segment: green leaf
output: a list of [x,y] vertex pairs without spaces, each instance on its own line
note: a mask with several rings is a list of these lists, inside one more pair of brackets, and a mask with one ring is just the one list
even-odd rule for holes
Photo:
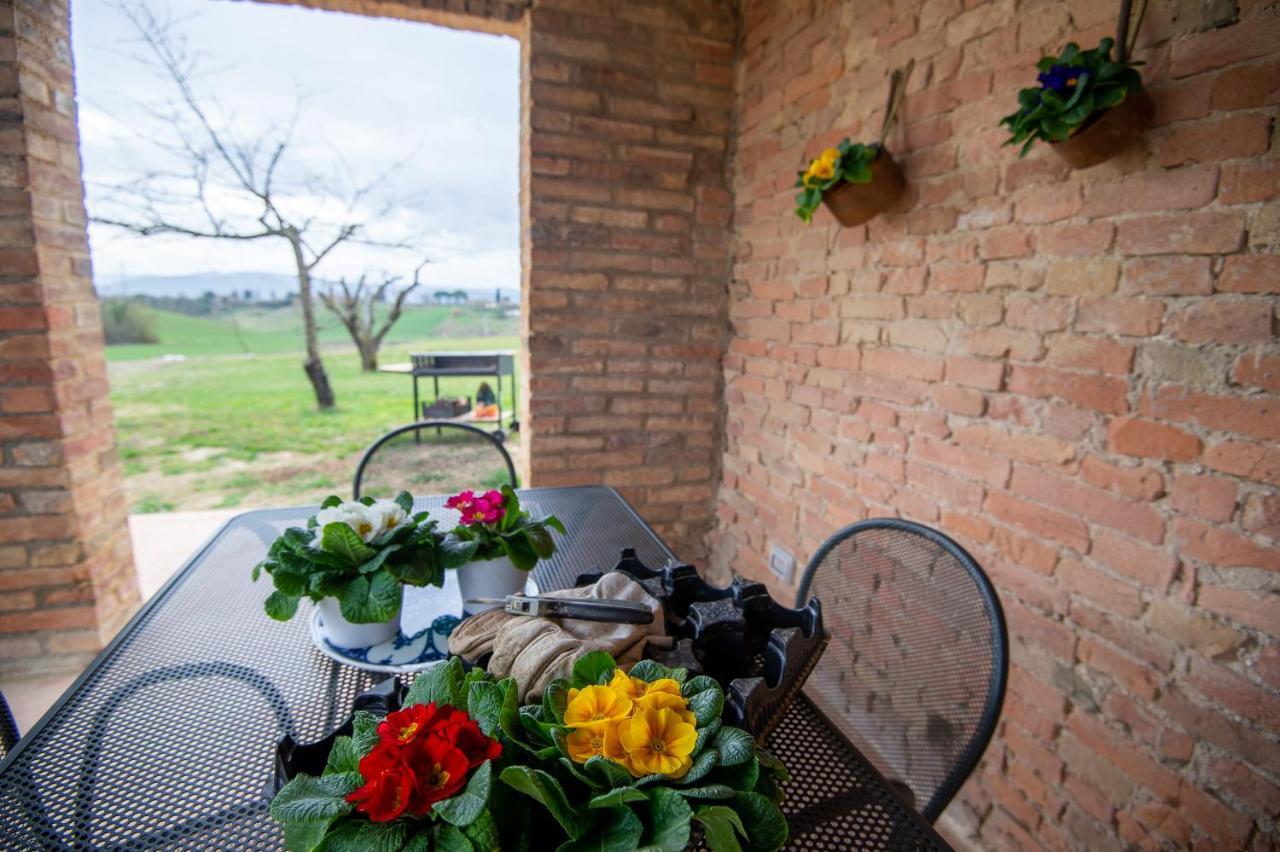
[[566,528],[562,521],[556,515],[549,515],[539,520],[539,523],[556,531],[563,535],[567,533]]
[[751,791],[756,787],[760,774],[760,766],[758,761],[753,755],[750,760],[731,766],[721,766],[717,771],[715,777],[717,781],[727,784],[739,791]]
[[502,730],[502,716],[508,690],[494,682],[474,682],[469,685],[467,704],[467,712],[477,723],[484,734],[491,737],[498,737]]
[[755,755],[755,742],[753,737],[745,731],[736,727],[724,726],[719,731],[713,740],[713,744],[719,754],[719,761],[722,766],[731,766],[746,762]]
[[439,547],[442,565],[446,568],[457,568],[466,564],[474,559],[480,543],[472,539],[463,539],[455,533],[449,533],[441,541]]
[[449,704],[456,707],[465,707],[466,703],[461,694],[464,676],[461,658],[453,657],[417,674],[416,678],[406,694],[403,703],[403,707],[434,702],[438,704]]
[[[436,841],[434,845],[434,852],[474,852],[474,846],[461,828],[448,824],[443,824],[436,832]],[[426,849],[430,850],[432,846],[427,846]]]
[[559,782],[555,778],[544,771],[516,765],[508,767],[501,772],[500,780],[514,789],[531,797],[543,805],[573,840],[583,837],[590,828],[591,819],[571,804]]
[[501,842],[499,828],[491,810],[486,809],[469,825],[463,830],[467,837],[481,852],[491,852],[500,848]]
[[645,682],[650,683],[660,679],[673,677],[673,670],[652,660],[644,659],[635,663],[629,671],[629,675]]
[[772,852],[781,848],[785,844],[788,834],[787,823],[781,812],[773,802],[760,794],[749,792],[741,792],[736,794],[730,805],[739,816],[745,829],[746,847],[754,852]]
[[608,683],[617,667],[616,663],[609,653],[602,651],[593,651],[579,657],[573,665],[571,687],[580,689],[589,685],[600,685]]
[[[435,826],[424,826],[408,838],[401,852],[431,852],[435,848],[433,836],[436,832]],[[442,827],[454,828],[446,824]]]
[[320,509],[325,509],[340,505],[341,505],[343,501],[342,498],[337,495],[329,495],[320,505]]
[[696,694],[689,699],[688,708],[695,716],[699,725],[706,725],[721,717],[724,701],[724,697],[721,691],[708,689]]
[[285,823],[283,828],[285,847],[290,852],[312,852],[319,847],[332,824],[332,820],[318,820],[320,821]]
[[377,728],[382,720],[367,711],[359,710],[353,714],[353,724],[352,747],[354,754],[359,758],[369,753],[378,741]]
[[378,551],[375,556],[357,567],[358,572],[362,574],[368,574],[379,569],[386,562],[387,558],[401,549],[400,545],[393,544],[385,547]]
[[629,786],[633,784],[634,779],[625,767],[607,758],[598,755],[589,758],[583,766],[583,771],[587,774],[598,779],[606,789]]
[[653,835],[652,842],[654,846],[667,852],[682,852],[689,843],[690,831],[690,823],[693,813],[687,802],[674,790],[664,787],[655,787],[649,794],[652,803],[651,812]]
[[388,560],[385,564],[386,570],[400,581],[414,586],[443,585],[443,569],[440,565],[434,546],[407,546],[393,545],[401,548],[394,558]]
[[326,836],[318,848],[318,852],[398,852],[403,847],[408,828],[404,822],[397,821],[376,823],[365,819],[350,819],[337,824]]
[[393,500],[407,515],[412,516],[414,513],[414,503],[412,495],[407,491],[401,491]]
[[255,564],[251,571],[251,581],[256,582],[260,577],[263,569],[263,565],[267,563],[267,560],[264,560],[256,564]]
[[769,751],[757,745],[756,750],[756,755],[761,767],[769,772],[776,778],[781,781],[789,780],[790,776],[789,772],[783,762]]
[[567,757],[562,756],[558,760],[561,767],[578,781],[585,785],[595,794],[608,789],[608,785],[604,785],[600,783],[594,778],[584,773],[574,761]]
[[544,688],[542,707],[542,718],[544,722],[557,725],[562,724],[565,710],[568,702],[567,692],[569,687],[568,681],[561,678],[555,678]]
[[325,774],[334,773],[359,772],[359,756],[355,753],[353,739],[347,736],[340,736],[335,738],[334,742],[327,759]]
[[451,798],[436,803],[433,807],[433,812],[446,822],[459,826],[467,826],[477,819],[487,806],[491,782],[492,761],[486,760],[475,770],[463,791]]
[[679,793],[687,798],[700,799],[728,799],[733,797],[736,791],[732,787],[722,784],[712,784],[700,787],[679,789]]
[[513,533],[500,535],[498,540],[501,544],[505,554],[516,568],[525,571],[531,570],[536,566],[539,557],[529,540],[527,530],[520,530]]
[[639,847],[644,828],[643,821],[628,807],[617,807],[610,809],[603,814],[600,821],[587,836],[577,840],[571,840],[559,846],[557,852],[631,852]]
[[550,533],[546,527],[538,522],[532,522],[525,527],[525,535],[530,546],[536,555],[541,559],[547,559],[555,553],[555,545]]
[[741,852],[741,846],[738,841],[739,836],[746,837],[747,833],[738,814],[730,807],[718,805],[700,806],[692,816],[703,825],[705,839],[711,852]]
[[[274,797],[270,806],[270,815],[280,823],[325,821],[352,812],[353,806],[344,800],[347,792],[335,792],[342,788],[329,781],[300,773],[289,781]],[[327,778],[340,778],[344,776],[327,776]]]
[[374,551],[366,545],[361,537],[346,522],[332,522],[323,527],[320,543],[323,550],[340,557],[351,567],[359,566],[374,556]]
[[722,720],[717,719],[708,724],[697,729],[697,737],[694,749],[692,754],[696,757],[718,733],[722,725]]
[[300,597],[287,595],[277,590],[272,592],[267,598],[264,604],[264,608],[269,617],[275,620],[284,621],[291,619],[297,610]]
[[700,780],[719,764],[719,752],[714,749],[707,749],[697,756],[688,772],[680,779],[680,783],[687,785]]
[[631,786],[624,786],[614,788],[591,798],[588,803],[588,809],[610,808],[636,801],[647,801],[648,797],[642,791]]
[[682,695],[687,698],[709,689],[722,690],[719,684],[715,679],[705,675],[697,675],[686,682],[682,685],[681,690]]
[[343,586],[338,596],[341,611],[344,618],[353,623],[381,623],[393,618],[400,608],[402,596],[402,588],[398,580],[383,568],[371,574],[356,576]]

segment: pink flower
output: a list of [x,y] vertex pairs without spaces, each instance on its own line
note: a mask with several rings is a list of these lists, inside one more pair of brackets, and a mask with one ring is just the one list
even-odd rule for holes
[[491,505],[500,509],[504,506],[504,496],[499,490],[490,490],[483,495],[482,499]]
[[470,490],[466,490],[448,498],[445,504],[446,508],[455,509],[465,512],[465,510],[472,506],[476,499],[474,492]]
[[463,511],[462,521],[465,525],[490,524],[497,522],[503,516],[503,510],[501,504],[494,504],[481,497]]

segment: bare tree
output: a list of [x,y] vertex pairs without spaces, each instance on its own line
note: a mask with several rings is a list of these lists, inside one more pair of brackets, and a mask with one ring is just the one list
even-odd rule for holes
[[396,291],[391,306],[379,325],[377,321],[377,307],[387,298],[388,292],[401,280],[400,276],[381,275],[382,280],[375,284],[367,284],[367,274],[362,274],[352,287],[343,279],[319,294],[323,304],[337,316],[349,333],[360,355],[363,371],[376,371],[379,349],[387,333],[399,318],[406,299],[420,284],[419,274],[428,261],[424,261],[414,270],[412,283]]
[[244,141],[213,102],[202,100],[193,86],[197,68],[169,18],[160,19],[142,2],[123,0],[116,5],[136,29],[145,52],[138,59],[161,73],[177,89],[177,100],[147,109],[163,132],[147,139],[161,150],[163,164],[137,175],[136,179],[109,187],[102,208],[93,209],[92,221],[118,227],[142,236],[171,235],[226,241],[278,240],[288,244],[298,284],[306,354],[303,366],[321,410],[331,408],[336,400],[319,352],[312,284],[317,267],[340,246],[354,242],[406,249],[405,243],[378,241],[367,236],[366,224],[387,214],[395,205],[389,200],[377,210],[368,209],[373,195],[387,180],[396,166],[366,183],[357,183],[339,157],[334,175],[307,174],[299,178],[289,156],[299,112],[283,127],[273,127]]

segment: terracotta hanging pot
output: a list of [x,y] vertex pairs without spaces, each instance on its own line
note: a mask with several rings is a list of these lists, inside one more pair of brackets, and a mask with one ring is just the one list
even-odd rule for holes
[[1096,114],[1091,120],[1082,125],[1063,142],[1050,143],[1053,150],[1074,169],[1085,169],[1104,162],[1119,153],[1138,137],[1154,116],[1154,103],[1144,89],[1139,88],[1129,93],[1120,104]]
[[871,166],[871,181],[865,184],[842,181],[823,194],[822,201],[843,227],[852,227],[863,224],[886,209],[904,193],[906,182],[898,165],[887,151],[882,148]]

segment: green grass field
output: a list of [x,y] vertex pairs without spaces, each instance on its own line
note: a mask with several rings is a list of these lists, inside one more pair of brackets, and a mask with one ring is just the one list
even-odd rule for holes
[[[162,511],[234,507],[251,508],[316,502],[331,493],[348,494],[355,465],[363,449],[384,431],[412,420],[411,379],[406,375],[361,372],[355,351],[341,328],[326,330],[324,360],[338,401],[335,410],[319,412],[303,370],[299,324],[283,309],[236,314],[239,338],[225,317],[205,319],[155,311],[160,343],[108,347],[117,433],[132,511]],[[450,349],[516,349],[515,321],[468,314],[474,309],[428,308],[407,312],[384,344],[380,363],[407,361],[410,352]],[[441,395],[474,396],[481,378],[443,379]],[[513,389],[504,387],[504,410],[511,411]],[[460,335],[487,325],[492,336]],[[157,359],[174,354],[186,356],[185,360]],[[243,354],[242,340],[250,345],[252,354]]]

